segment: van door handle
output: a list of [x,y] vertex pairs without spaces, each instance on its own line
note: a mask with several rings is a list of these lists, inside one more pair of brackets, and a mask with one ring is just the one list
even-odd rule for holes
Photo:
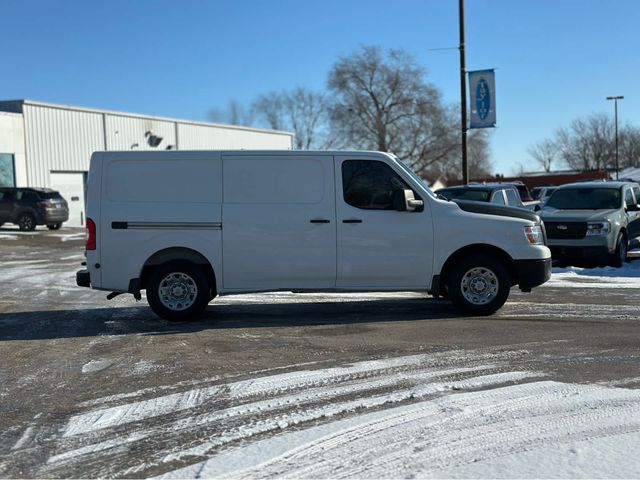
[[314,219],[310,220],[310,223],[319,224],[326,224],[330,223],[330,220],[326,219]]
[[348,224],[362,223],[362,220],[360,219],[346,219],[341,221],[343,222],[341,223],[350,223]]

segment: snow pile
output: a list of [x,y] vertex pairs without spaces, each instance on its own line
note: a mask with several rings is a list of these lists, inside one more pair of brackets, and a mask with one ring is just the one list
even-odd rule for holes
[[619,268],[608,267],[590,268],[569,267],[567,268],[552,268],[552,278],[543,285],[555,287],[609,288],[640,288],[640,261],[634,261]]

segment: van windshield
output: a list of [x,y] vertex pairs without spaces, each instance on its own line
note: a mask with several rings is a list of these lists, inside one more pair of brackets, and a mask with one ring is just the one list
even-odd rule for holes
[[435,198],[436,196],[428,185],[425,180],[418,176],[410,167],[405,164],[405,162],[394,156],[398,164],[409,176],[411,176],[415,183],[419,185],[430,195]]
[[620,208],[622,203],[620,188],[595,188],[583,187],[577,188],[558,189],[550,197],[545,206],[557,209],[568,210],[604,210]]

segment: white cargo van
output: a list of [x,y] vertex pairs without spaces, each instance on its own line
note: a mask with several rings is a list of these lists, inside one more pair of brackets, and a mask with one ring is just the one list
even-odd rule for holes
[[503,305],[513,284],[526,292],[550,278],[551,258],[539,217],[532,212],[473,202],[452,202],[436,197],[412,171],[392,155],[378,152],[226,151],[169,151],[165,152],[99,152],[92,155],[88,182],[86,269],[77,273],[77,285],[113,292],[109,298],[125,291],[140,299],[143,288],[153,311],[168,321],[195,318],[216,295],[283,290],[304,291],[422,291],[451,299],[455,305],[472,314],[490,315]]

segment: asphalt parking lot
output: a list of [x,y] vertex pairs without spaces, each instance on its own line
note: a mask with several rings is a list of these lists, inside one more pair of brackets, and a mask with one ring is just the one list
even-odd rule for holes
[[[609,280],[584,276],[565,284],[562,276],[527,295],[513,290],[507,304],[496,314],[487,318],[463,317],[447,302],[414,293],[362,294],[262,294],[219,298],[210,304],[203,319],[189,324],[170,323],[156,317],[145,304],[125,295],[106,301],[106,293],[75,287],[75,273],[83,259],[84,232],[78,228],[24,233],[12,228],[0,228],[0,385],[0,477],[150,477],[180,470],[254,439],[269,439],[274,430],[267,426],[274,417],[287,418],[305,399],[278,404],[277,414],[265,414],[273,405],[256,407],[242,421],[205,417],[224,408],[231,417],[240,405],[229,392],[265,377],[271,382],[306,372],[344,371],[336,388],[343,388],[370,374],[366,363],[418,357],[428,371],[440,369],[443,386],[464,381],[472,369],[484,369],[495,375],[512,375],[504,380],[509,385],[533,377],[570,384],[600,385],[628,389],[640,389],[640,292],[632,275],[627,285],[611,276]],[[310,423],[321,427],[328,419],[326,408],[336,404],[336,396],[316,395],[312,401],[324,413],[278,424],[275,430],[296,432]],[[328,380],[324,377],[285,387],[277,383],[273,395],[325,386]],[[366,390],[380,396],[397,390],[398,386],[373,377]],[[342,401],[360,399],[362,388],[340,393]],[[346,407],[332,415],[348,419],[354,412]],[[405,375],[403,359],[388,371]],[[400,404],[415,401],[414,396],[396,401]],[[487,389],[478,383],[471,391]],[[528,372],[523,378],[512,372]]]

